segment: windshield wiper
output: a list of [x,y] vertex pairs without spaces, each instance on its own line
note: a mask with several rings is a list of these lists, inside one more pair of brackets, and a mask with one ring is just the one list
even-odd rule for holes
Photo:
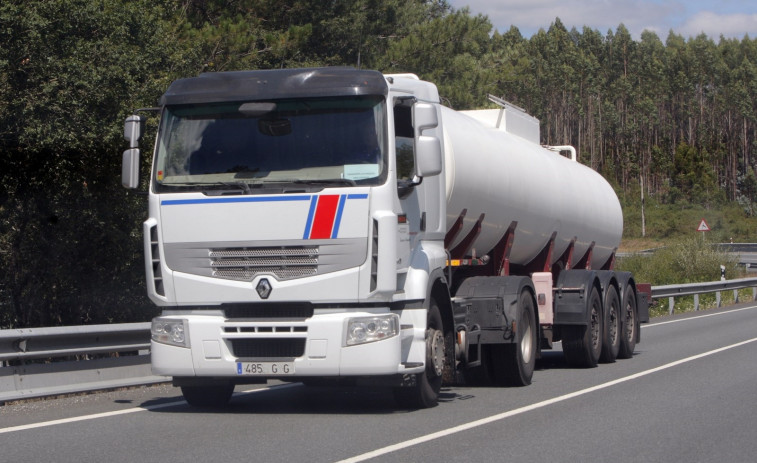
[[250,184],[246,182],[237,181],[235,182],[219,182],[220,184],[231,187],[237,187],[241,188],[244,192],[244,193],[248,195],[252,193],[251,191]]
[[181,188],[200,187],[216,187],[210,189],[216,189],[219,187],[223,187],[241,189],[246,194],[252,194],[250,183],[238,181],[236,182],[220,182],[192,182],[170,183],[163,183],[162,186],[167,187],[177,187]]
[[289,182],[297,184],[332,184],[353,186],[357,185],[355,181],[350,179],[340,178],[334,178],[332,179],[311,179],[307,180],[303,179],[291,180]]

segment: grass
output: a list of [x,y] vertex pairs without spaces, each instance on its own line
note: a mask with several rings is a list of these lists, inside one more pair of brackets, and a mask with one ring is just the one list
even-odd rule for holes
[[[645,209],[646,235],[641,237],[641,216],[639,204],[622,197],[624,212],[624,234],[618,252],[632,255],[618,259],[615,269],[633,272],[637,282],[650,283],[654,286],[661,285],[715,281],[720,279],[720,265],[726,266],[726,279],[746,277],[746,273],[730,255],[717,249],[713,244],[724,242],[757,242],[757,217],[750,217],[735,203],[710,208],[689,203],[663,204],[650,199]],[[675,297],[675,313],[694,311],[694,296]],[[700,310],[717,307],[715,293],[699,295]],[[650,316],[668,315],[669,311],[668,300],[660,300],[651,310]],[[733,291],[723,291],[721,295],[721,304],[734,303]],[[739,301],[752,300],[752,289],[739,290]],[[704,217],[712,231],[704,233],[695,230]],[[651,254],[634,254],[647,250],[656,250]]]
[[647,198],[645,210],[645,236],[642,235],[640,202],[634,197],[620,195],[624,218],[624,230],[621,250],[626,248],[632,252],[638,250],[633,248],[640,246],[657,247],[660,243],[664,245],[697,235],[702,240],[702,232],[695,231],[703,218],[712,230],[705,233],[705,240],[712,242],[757,242],[757,217],[747,215],[742,207],[734,202],[709,207],[705,205],[682,202],[671,204],[660,203],[653,198]]

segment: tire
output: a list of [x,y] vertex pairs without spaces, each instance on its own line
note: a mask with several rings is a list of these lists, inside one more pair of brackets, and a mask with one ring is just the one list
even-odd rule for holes
[[395,400],[400,407],[411,409],[431,408],[437,405],[442,382],[446,354],[445,341],[441,315],[436,301],[432,299],[427,314],[426,343],[426,365],[425,372],[417,374],[415,378],[415,385],[408,387],[399,387],[394,389]]
[[604,325],[601,356],[599,360],[603,363],[614,363],[619,353],[621,336],[620,325],[620,303],[617,291],[614,286],[609,285],[607,290],[605,299],[604,310]]
[[531,384],[538,349],[537,338],[538,329],[536,325],[535,306],[533,298],[529,292],[525,290],[519,295],[518,306],[518,313],[515,344],[500,344],[492,346],[492,353],[493,369],[495,384],[501,386],[512,386],[519,387]]
[[226,405],[231,397],[234,389],[234,384],[229,382],[216,385],[196,386],[182,386],[181,388],[184,398],[188,404],[198,407],[220,407]]
[[593,288],[588,302],[589,316],[589,323],[587,326],[579,325],[568,325],[562,327],[563,341],[563,349],[565,357],[569,365],[574,367],[589,368],[596,367],[598,363],[601,352],[603,331],[602,302],[597,289]]
[[620,328],[620,346],[618,356],[621,359],[627,359],[632,358],[635,348],[637,335],[639,328],[639,322],[636,310],[636,295],[633,288],[630,285],[625,288],[622,308],[622,312]]

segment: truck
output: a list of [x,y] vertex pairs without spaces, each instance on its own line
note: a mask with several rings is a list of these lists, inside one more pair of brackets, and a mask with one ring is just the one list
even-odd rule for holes
[[[523,386],[531,383],[537,358],[560,342],[567,364],[584,369],[632,356],[640,337],[640,323],[649,320],[647,298],[630,273],[613,270],[624,221],[615,191],[599,173],[580,163],[572,146],[541,146],[539,121],[518,107],[491,95],[492,109],[458,112],[442,104],[437,86],[414,75],[336,67],[205,73],[173,82],[159,100],[160,115],[149,180],[148,217],[143,226],[147,293],[162,313],[151,321],[151,359],[153,374],[169,376],[191,406],[220,406],[228,402],[236,385],[277,380],[315,385],[390,387],[400,407],[425,408],[437,405],[442,383]],[[139,188],[141,157],[139,143],[147,118],[137,111],[126,119],[122,182],[126,188]]]

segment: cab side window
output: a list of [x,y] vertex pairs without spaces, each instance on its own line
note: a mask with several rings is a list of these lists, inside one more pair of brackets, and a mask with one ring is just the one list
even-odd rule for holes
[[412,124],[412,106],[408,100],[397,100],[394,107],[395,135],[396,139],[395,142],[397,166],[397,178],[399,182],[409,182],[413,179],[414,173],[414,132]]

